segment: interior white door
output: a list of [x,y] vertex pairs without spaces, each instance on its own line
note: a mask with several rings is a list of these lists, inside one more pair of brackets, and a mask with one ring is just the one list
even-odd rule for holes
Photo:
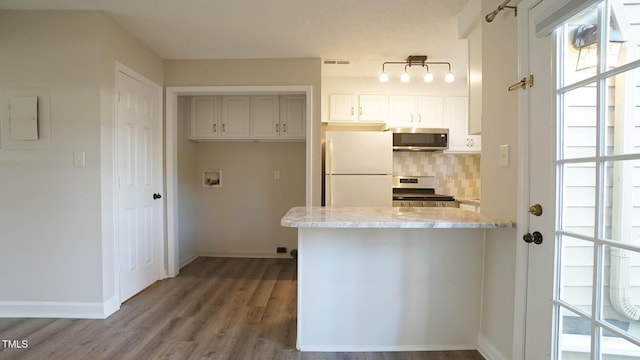
[[[522,68],[524,78],[533,73],[535,81],[520,97],[528,120],[524,125],[527,136],[521,147],[528,156],[523,178],[528,189],[528,195],[521,206],[540,204],[544,212],[539,216],[529,215],[518,225],[527,227],[523,233],[543,236],[541,245],[527,245],[528,257],[524,359],[589,359],[593,360],[640,359],[640,283],[633,277],[640,269],[640,172],[640,97],[640,41],[633,16],[638,3],[615,0],[603,0],[575,8],[575,12],[568,12],[564,21],[551,37],[536,38],[532,19],[539,19],[540,9],[533,0],[523,2],[519,8],[520,32],[528,34],[525,49],[527,61]],[[539,146],[550,143],[549,139],[556,139],[551,146]]]
[[118,72],[117,77],[118,94],[117,111],[117,160],[118,236],[120,267],[120,302],[124,301],[163,277],[164,269],[164,246],[163,199],[161,198],[163,186],[162,169],[163,152],[162,137],[162,117],[159,110],[159,90],[141,82],[122,72]]

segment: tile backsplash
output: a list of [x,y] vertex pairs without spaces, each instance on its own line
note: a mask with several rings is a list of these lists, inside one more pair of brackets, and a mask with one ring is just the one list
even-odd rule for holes
[[411,176],[436,176],[436,193],[462,197],[479,198],[480,194],[480,154],[447,154],[431,152],[394,152],[393,156],[394,164],[394,175]]

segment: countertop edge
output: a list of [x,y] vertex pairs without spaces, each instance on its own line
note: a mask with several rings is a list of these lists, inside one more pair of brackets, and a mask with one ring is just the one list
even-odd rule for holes
[[[410,214],[414,217],[405,219],[398,216],[399,208],[352,208],[296,207],[291,209],[281,220],[281,226],[295,228],[347,228],[370,229],[378,228],[385,229],[487,229],[516,228],[516,223],[510,220],[466,211],[453,208],[431,208],[431,210],[421,210],[415,209]],[[456,211],[463,211],[465,220],[459,220],[450,214],[461,215]],[[356,219],[350,219],[350,217],[364,216],[368,216],[368,220]]]

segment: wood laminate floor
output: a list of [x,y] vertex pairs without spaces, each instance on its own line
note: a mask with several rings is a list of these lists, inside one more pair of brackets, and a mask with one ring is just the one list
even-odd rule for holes
[[0,340],[26,340],[29,347],[21,349],[7,349],[0,344],[0,359],[44,359],[48,360],[99,359],[227,359],[269,360],[275,359],[330,360],[344,359],[391,360],[484,360],[477,351],[356,353],[302,353],[295,350],[296,330],[296,264],[294,260],[283,259],[203,258],[198,258],[183,269],[178,277],[161,281],[123,304],[120,310],[105,320],[41,319],[0,319]]

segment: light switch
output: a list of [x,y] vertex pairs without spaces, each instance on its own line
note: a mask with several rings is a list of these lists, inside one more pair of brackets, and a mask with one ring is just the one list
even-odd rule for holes
[[509,165],[509,150],[510,146],[508,145],[500,145],[499,148],[499,166],[502,167],[508,167]]
[[85,166],[85,152],[83,151],[76,151],[78,152],[74,152],[73,157],[74,155],[74,167],[79,167],[84,168]]

